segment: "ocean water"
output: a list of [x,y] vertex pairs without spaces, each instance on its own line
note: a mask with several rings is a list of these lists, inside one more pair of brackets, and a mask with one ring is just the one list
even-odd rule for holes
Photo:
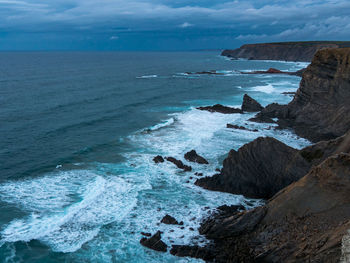
[[[208,242],[196,230],[203,218],[214,211],[217,206],[224,204],[242,204],[247,207],[260,204],[260,200],[247,200],[242,196],[204,190],[194,185],[196,171],[207,176],[214,175],[230,149],[237,149],[244,144],[260,136],[272,136],[298,149],[310,143],[287,130],[273,130],[270,124],[251,123],[246,120],[255,114],[222,114],[199,111],[195,107],[218,103],[239,107],[244,93],[248,93],[264,105],[272,102],[287,103],[293,98],[280,93],[297,90],[300,81],[300,77],[281,75],[242,75],[237,71],[267,70],[271,66],[282,70],[295,71],[304,67],[307,63],[268,61],[229,60],[219,56],[218,52],[145,52],[15,52],[0,54],[0,262],[202,262],[195,259],[174,257],[168,253],[156,252],[140,246],[141,231],[153,233],[158,230],[164,231],[162,238],[168,244],[204,244]],[[194,149],[209,161],[209,165],[191,164],[193,172],[182,172],[170,163],[154,164],[152,159],[155,155],[172,156],[183,160],[184,153]],[[164,214],[169,214],[184,222],[184,228],[159,223]],[[226,123],[242,125],[259,132],[226,129]],[[223,75],[186,74],[186,73],[215,70]]]

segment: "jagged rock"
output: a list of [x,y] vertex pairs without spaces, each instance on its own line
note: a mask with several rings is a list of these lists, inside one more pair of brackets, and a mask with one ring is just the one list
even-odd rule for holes
[[179,225],[183,225],[183,224],[182,220],[180,223],[173,217],[167,214],[167,215],[162,218],[161,223],[168,224]]
[[156,163],[163,163],[164,162],[164,158],[161,156],[159,155],[155,157],[154,156],[153,161]]
[[158,231],[152,237],[148,238],[145,238],[147,237],[141,239],[140,242],[142,245],[151,249],[162,252],[166,252],[167,250],[167,246],[161,239],[161,233],[162,232]]
[[318,51],[315,56],[312,62],[305,71],[298,90],[292,102],[287,105],[281,105],[275,104],[269,105],[256,115],[256,119],[273,118],[279,118],[278,123],[281,128],[292,127],[297,134],[314,142],[332,139],[342,135],[350,129],[350,66],[350,48],[344,48],[342,49],[327,49]]
[[170,162],[174,163],[177,167],[184,170],[185,171],[191,171],[192,169],[192,167],[190,166],[184,165],[182,161],[180,160],[178,160],[172,157],[166,157],[165,159]]
[[240,109],[224,106],[220,104],[216,104],[213,106],[197,107],[197,109],[202,110],[208,111],[211,112],[216,112],[225,114],[242,113],[244,112]]
[[305,175],[311,165],[298,154],[298,150],[294,149],[271,137],[260,137],[255,140],[241,147],[238,151],[230,150],[228,157],[224,160],[223,167],[220,174],[217,174],[211,177],[205,177],[197,180],[195,184],[204,188],[211,190],[228,192],[236,194],[242,194],[248,197],[257,198],[269,198],[281,189]]
[[[266,205],[246,212],[221,215],[215,215],[202,223],[200,233],[204,234],[215,242],[204,248],[212,252],[213,257],[210,261],[219,262],[325,262],[338,263],[342,254],[342,240],[349,235],[350,223],[350,154],[343,153],[330,156],[319,165],[312,168],[308,174],[296,182],[285,188],[268,201]],[[340,143],[340,147],[349,147],[344,140]],[[192,252],[183,254],[186,256],[193,256]],[[336,146],[333,141],[332,146]]]
[[223,167],[220,173],[210,177],[204,177],[197,180],[195,184],[204,188],[211,190],[228,192],[236,194],[242,194],[249,197],[262,198],[270,198],[280,190],[286,186],[304,176],[309,170],[311,166],[319,164],[327,158],[332,155],[344,152],[350,154],[350,131],[337,139],[326,141],[322,141],[318,143],[299,150],[294,149],[273,138],[267,137],[260,137],[253,141],[243,146],[237,151],[231,150],[228,156],[223,163]]
[[244,94],[242,106],[241,107],[243,111],[248,112],[254,112],[261,111],[263,108],[260,103],[259,103],[254,99],[249,96],[250,95]]
[[201,156],[197,154],[195,150],[190,150],[192,151],[187,152],[184,156],[185,159],[191,162],[195,162],[201,164],[208,164],[208,161],[204,158]]

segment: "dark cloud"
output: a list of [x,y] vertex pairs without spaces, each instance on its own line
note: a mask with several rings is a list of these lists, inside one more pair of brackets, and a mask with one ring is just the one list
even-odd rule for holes
[[[212,47],[215,43],[218,48],[238,45],[247,42],[277,41],[290,40],[350,39],[350,2],[346,0],[336,0],[314,1],[309,0],[281,1],[250,0],[246,1],[208,0],[197,1],[193,0],[60,0],[0,0],[0,30],[4,32],[0,41],[0,49],[8,49],[16,41],[18,48],[27,43],[27,47],[33,48],[32,43],[39,43],[34,46],[40,49],[40,41],[53,34],[57,40],[56,50],[60,48],[65,40],[70,41],[72,49],[89,48],[105,49],[107,47],[113,49],[130,49],[134,40],[140,44],[140,39],[145,39],[142,49],[187,49]],[[178,40],[176,46],[169,45],[173,36]],[[161,38],[165,31],[169,35],[169,41]],[[55,46],[54,41],[50,38],[50,47]],[[213,35],[211,30],[215,30],[219,34]],[[164,43],[164,48],[160,47],[158,43]],[[190,31],[195,35],[187,35]],[[222,35],[224,31],[227,35]]]

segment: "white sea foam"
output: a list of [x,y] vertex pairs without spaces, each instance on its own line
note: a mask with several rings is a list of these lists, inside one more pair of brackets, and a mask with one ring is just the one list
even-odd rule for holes
[[56,174],[51,174],[38,178],[10,182],[0,185],[1,199],[3,201],[18,205],[24,210],[30,213],[26,218],[12,220],[1,233],[1,242],[5,242],[28,241],[36,239],[50,246],[54,251],[65,252],[72,252],[77,250],[86,242],[92,239],[99,233],[101,226],[124,218],[136,204],[137,191],[132,190],[132,186],[121,179],[116,177],[106,177],[98,175],[88,171],[80,171],[61,172]]
[[159,76],[157,75],[143,75],[145,76],[136,77],[142,79],[152,78],[156,78]]
[[274,85],[269,84],[268,85],[260,86],[256,86],[251,88],[252,91],[256,91],[270,94],[271,93],[276,92],[276,89],[272,86]]

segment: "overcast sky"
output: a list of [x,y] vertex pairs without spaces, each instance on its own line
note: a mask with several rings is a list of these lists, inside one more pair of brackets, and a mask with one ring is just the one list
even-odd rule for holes
[[230,1],[224,0],[84,0],[0,0],[0,50],[63,50],[178,50],[234,48],[246,43],[299,40],[350,40],[350,0],[293,0],[268,1],[264,0]]

